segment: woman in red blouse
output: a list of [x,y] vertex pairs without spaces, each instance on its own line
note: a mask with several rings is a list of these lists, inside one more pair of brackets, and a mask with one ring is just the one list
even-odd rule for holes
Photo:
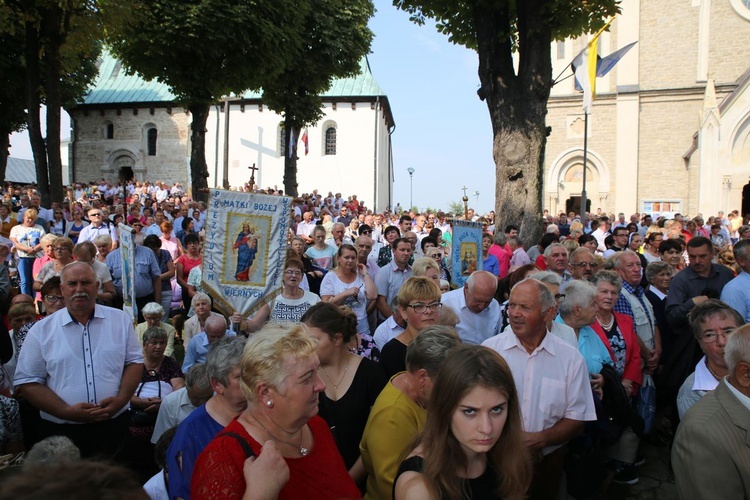
[[245,494],[282,499],[354,499],[362,496],[349,475],[328,426],[318,414],[318,399],[325,386],[318,374],[320,362],[316,353],[316,343],[300,324],[268,325],[250,338],[246,345],[241,364],[241,387],[248,401],[248,408],[213,440],[199,456],[194,469],[191,488],[193,498],[242,498]]

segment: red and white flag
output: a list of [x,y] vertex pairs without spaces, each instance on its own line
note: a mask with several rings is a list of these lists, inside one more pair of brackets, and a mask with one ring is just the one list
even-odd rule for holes
[[305,153],[306,157],[308,155],[309,151],[309,150],[308,129],[306,128],[303,133],[301,138],[301,142],[304,143]]

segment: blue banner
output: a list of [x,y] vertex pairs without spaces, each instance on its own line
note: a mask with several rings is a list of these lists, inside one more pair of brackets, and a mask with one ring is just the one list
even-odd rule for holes
[[452,238],[451,267],[451,272],[452,284],[458,287],[462,287],[470,275],[477,270],[483,270],[482,249],[482,224],[461,219],[454,219],[451,221],[453,230]]

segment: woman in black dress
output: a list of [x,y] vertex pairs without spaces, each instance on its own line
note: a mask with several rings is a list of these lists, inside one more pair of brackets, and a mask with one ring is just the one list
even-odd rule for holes
[[365,470],[360,457],[359,445],[371,408],[387,381],[379,365],[369,359],[352,353],[349,349],[357,334],[357,318],[355,313],[347,307],[322,302],[314,305],[302,316],[301,322],[306,325],[311,336],[318,341],[316,352],[320,361],[320,369],[318,373],[326,385],[325,391],[319,394],[319,415],[327,422],[330,427],[338,449],[352,478],[360,485],[365,478]]
[[529,453],[523,441],[523,432],[516,389],[510,369],[500,355],[488,348],[475,345],[462,345],[451,351],[449,363],[444,363],[440,369],[433,387],[426,424],[415,448],[401,464],[394,485],[394,500],[487,498],[524,499],[531,480],[532,468]]

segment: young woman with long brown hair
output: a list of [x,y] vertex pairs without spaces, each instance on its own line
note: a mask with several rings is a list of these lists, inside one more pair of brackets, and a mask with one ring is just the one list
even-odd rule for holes
[[509,367],[499,354],[485,347],[474,345],[463,345],[451,351],[450,362],[443,364],[439,371],[433,388],[426,425],[414,449],[400,467],[394,486],[394,500],[487,498],[524,499],[532,476],[532,469],[529,454],[523,442],[520,410],[515,384]]

